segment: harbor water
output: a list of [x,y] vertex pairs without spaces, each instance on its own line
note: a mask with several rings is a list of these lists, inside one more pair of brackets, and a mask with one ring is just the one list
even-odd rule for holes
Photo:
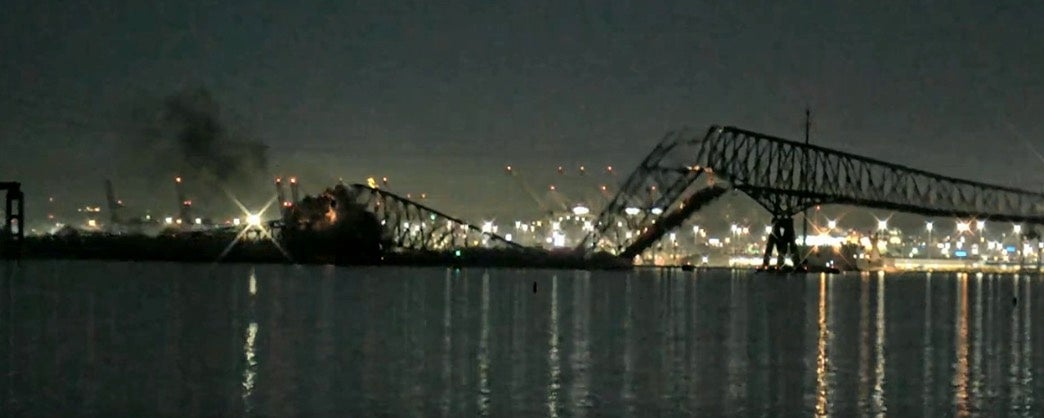
[[1044,416],[1044,279],[1036,275],[926,274],[761,275],[743,271],[580,271],[417,268],[347,268],[316,266],[95,262],[91,261],[27,261],[0,263],[0,416],[528,416],[957,416]]

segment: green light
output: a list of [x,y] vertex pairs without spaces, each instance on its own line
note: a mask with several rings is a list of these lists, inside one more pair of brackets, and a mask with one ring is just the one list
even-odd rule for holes
[[457,249],[459,250],[455,250],[455,255],[456,257],[460,257],[461,255],[461,250]]

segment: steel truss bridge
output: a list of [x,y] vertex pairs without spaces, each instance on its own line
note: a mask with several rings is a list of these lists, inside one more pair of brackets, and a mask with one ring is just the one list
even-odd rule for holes
[[396,248],[420,251],[445,251],[454,249],[478,247],[487,248],[501,248],[521,250],[526,248],[490,231],[484,231],[480,228],[419,203],[387,191],[360,184],[351,184],[350,194],[355,202],[363,206],[380,220],[384,230],[385,238],[390,239]]
[[668,133],[654,148],[628,178],[595,222],[594,227],[577,248],[583,251],[604,251],[630,259],[641,253],[683,222],[693,213],[730,190],[743,192],[769,211],[773,219],[772,233],[768,237],[765,254],[766,266],[775,248],[781,265],[787,253],[798,263],[793,216],[806,208],[824,204],[840,204],[934,216],[982,219],[1040,224],[1044,223],[1044,194],[950,177],[852,154],[732,127],[711,126],[703,136],[686,130]]

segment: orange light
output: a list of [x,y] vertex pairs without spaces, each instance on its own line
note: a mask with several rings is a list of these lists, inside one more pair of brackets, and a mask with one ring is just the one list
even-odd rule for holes
[[181,183],[182,181],[181,177],[179,176],[180,177],[176,177],[175,180],[177,183]]
[[280,181],[282,181],[280,177],[276,177],[275,179],[275,183],[278,184],[282,182]]
[[549,185],[551,186],[549,187],[551,191],[555,191],[556,190],[556,186],[552,184],[553,185]]
[[296,177],[291,177],[290,179],[290,183],[295,183],[297,182]]

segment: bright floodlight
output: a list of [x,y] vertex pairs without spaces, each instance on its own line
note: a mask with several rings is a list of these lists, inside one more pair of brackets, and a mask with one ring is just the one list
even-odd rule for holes
[[970,228],[969,223],[965,222],[958,222],[956,226],[958,232],[965,232],[969,231]]
[[879,220],[878,223],[878,229],[881,230],[887,230],[888,226],[887,224],[887,220]]
[[1022,232],[1022,228],[1021,224],[1014,224],[1013,227],[1013,233],[1018,234],[1019,234]]
[[586,215],[590,213],[590,209],[582,205],[578,205],[572,209],[573,214],[577,216],[581,216]]
[[834,229],[837,227],[837,223],[836,220],[828,220],[827,224],[829,229]]
[[246,219],[249,226],[260,226],[261,224],[261,220],[260,215],[256,214],[249,214]]
[[632,216],[634,216],[640,213],[642,211],[638,208],[634,207],[628,207],[624,209],[625,214]]
[[982,231],[985,229],[985,221],[979,220],[980,221],[976,221],[976,228],[977,230]]
[[933,230],[933,223],[929,221],[928,223],[927,221],[925,227],[928,232],[929,230],[929,232]]
[[663,209],[658,207],[655,207],[650,210],[650,212],[654,215],[660,215],[663,213]]

